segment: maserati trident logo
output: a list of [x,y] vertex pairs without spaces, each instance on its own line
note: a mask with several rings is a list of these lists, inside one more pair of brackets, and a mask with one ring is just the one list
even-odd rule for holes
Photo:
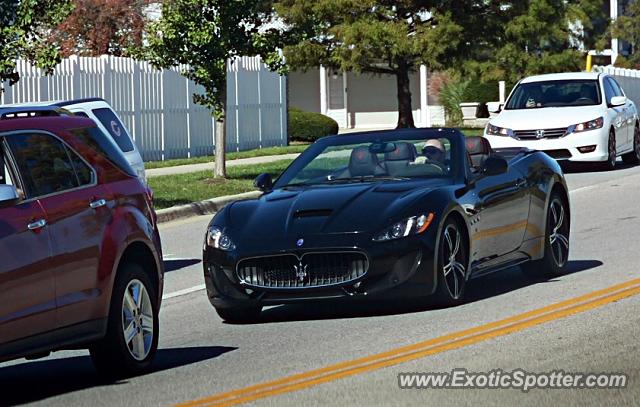
[[545,130],[539,129],[541,130],[536,130],[536,138],[539,139],[544,138],[545,136]]
[[303,264],[302,260],[300,260],[298,265],[294,265],[295,274],[297,279],[302,283],[307,276],[309,274],[307,273],[308,265]]

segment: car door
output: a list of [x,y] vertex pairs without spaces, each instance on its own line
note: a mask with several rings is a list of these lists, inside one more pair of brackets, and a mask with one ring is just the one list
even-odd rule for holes
[[102,292],[99,287],[104,286],[102,279],[109,277],[98,275],[104,231],[111,218],[110,197],[105,188],[97,183],[96,173],[84,159],[59,139],[51,135],[41,133],[32,135],[27,139],[22,139],[19,143],[32,145],[21,158],[28,161],[40,158],[42,165],[49,169],[47,185],[53,185],[45,189],[41,189],[42,181],[36,178],[33,179],[34,188],[38,191],[38,199],[47,216],[47,226],[51,239],[51,259],[55,280],[58,325],[63,327],[99,318],[98,312]]
[[[28,198],[16,202],[0,204],[0,345],[56,329],[56,308],[54,275],[51,263],[50,237],[46,222],[46,214],[37,200]],[[24,189],[17,171],[9,153],[4,137],[0,137],[0,184],[13,185],[20,190]],[[20,163],[21,172],[33,170],[31,163]]]
[[[631,149],[633,140],[634,124],[633,120],[634,118],[634,112],[633,105],[630,99],[627,100],[624,106],[622,106],[624,124],[623,125],[624,129],[625,127],[626,140],[623,146],[625,150]],[[611,83],[615,96],[626,96],[623,91],[621,87],[616,80],[612,77],[606,77]]]
[[611,106],[611,100],[616,94],[613,84],[610,78],[608,76],[604,78],[603,83],[607,108],[607,113],[611,119],[611,123],[613,124],[616,138],[616,149],[618,152],[625,149],[628,142],[626,115],[626,106]]
[[476,213],[476,231],[474,237],[475,259],[485,259],[503,255],[518,249],[521,244],[526,229],[529,211],[530,197],[527,189],[525,176],[514,166],[509,166],[506,172],[498,175],[479,175],[475,183],[476,205],[474,212]]

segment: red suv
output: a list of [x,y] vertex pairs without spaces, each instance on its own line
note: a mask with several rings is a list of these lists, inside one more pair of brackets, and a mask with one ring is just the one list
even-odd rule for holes
[[156,352],[158,340],[158,315],[163,285],[163,267],[160,240],[150,190],[142,184],[124,157],[90,119],[73,117],[57,111],[34,108],[32,112],[18,112],[0,108],[0,362],[21,357],[38,358],[56,350],[88,348],[98,371],[113,376],[138,374],[149,366]]

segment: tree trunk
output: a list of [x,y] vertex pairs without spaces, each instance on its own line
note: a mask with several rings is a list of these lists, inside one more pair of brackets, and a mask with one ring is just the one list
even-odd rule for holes
[[398,113],[399,113],[397,125],[397,128],[415,128],[412,111],[412,103],[410,87],[409,70],[407,64],[403,62],[401,62],[396,73],[397,85]]
[[226,155],[225,151],[226,131],[226,118],[222,116],[216,119],[215,140],[215,172],[214,174],[215,178],[226,178]]
[[214,174],[215,178],[227,178],[226,169],[226,129],[227,91],[225,86],[221,91],[222,104],[223,108],[220,116],[216,118],[215,139],[215,167]]

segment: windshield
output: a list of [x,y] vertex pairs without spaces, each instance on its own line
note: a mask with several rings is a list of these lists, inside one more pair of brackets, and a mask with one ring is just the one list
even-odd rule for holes
[[[333,137],[314,144],[287,169],[277,181],[275,187],[329,184],[343,184],[347,183],[401,181],[422,178],[448,178],[462,167],[455,158],[460,142],[453,131],[446,137],[432,137],[419,131],[411,131],[411,138],[401,131],[395,138],[392,132],[380,137],[380,133],[371,133],[367,135]],[[436,131],[429,130],[424,133],[437,134]]]
[[552,107],[585,106],[601,104],[601,97],[597,80],[555,80],[553,81],[547,81],[524,83],[519,84],[514,91],[505,108],[507,110],[526,109]]

